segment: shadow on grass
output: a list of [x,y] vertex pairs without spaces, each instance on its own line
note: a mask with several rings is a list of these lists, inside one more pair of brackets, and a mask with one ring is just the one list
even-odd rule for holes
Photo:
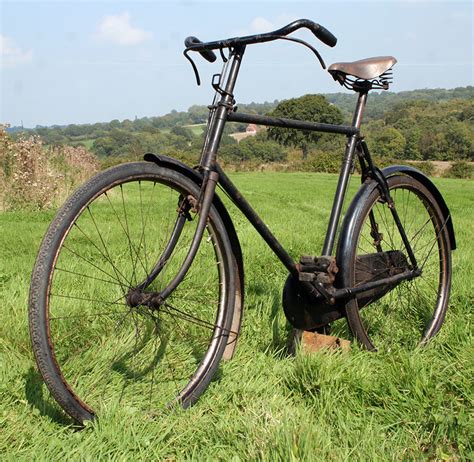
[[60,410],[58,405],[52,403],[49,396],[45,399],[43,391],[44,389],[44,384],[41,376],[32,366],[24,376],[25,382],[25,396],[27,401],[31,406],[33,408],[38,410],[41,416],[49,417],[52,421],[61,425],[65,425],[69,426],[74,425],[74,422],[69,418]]
[[273,299],[270,313],[269,322],[272,334],[272,341],[270,346],[267,350],[270,354],[279,358],[283,358],[293,356],[294,346],[293,348],[292,328],[288,322],[283,312],[281,291],[275,291],[273,294]]

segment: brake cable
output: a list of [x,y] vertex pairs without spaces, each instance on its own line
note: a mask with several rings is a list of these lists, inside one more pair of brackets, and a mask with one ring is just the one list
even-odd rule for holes
[[186,58],[191,64],[195,75],[197,85],[200,86],[201,82],[199,73],[197,67],[192,58],[188,55],[189,51],[192,51],[192,49],[188,48],[186,48],[183,53],[183,54]]
[[[267,37],[276,40],[280,39],[289,41],[301,44],[310,49],[316,56],[323,69],[327,69],[324,61],[317,49],[312,46],[312,45],[301,39],[279,35],[270,35]],[[196,81],[198,86],[200,86],[201,82],[199,73],[196,65],[193,60],[188,54],[191,51],[193,51],[192,48],[186,48],[183,53],[186,58],[191,64],[195,75]],[[225,63],[229,60],[224,54],[223,49],[227,47],[220,47],[219,50],[222,59]]]
[[290,41],[301,44],[307,47],[308,48],[315,54],[319,61],[323,69],[327,69],[324,61],[317,49],[312,46],[312,45],[301,39],[296,38],[292,37],[277,35],[273,35],[275,36],[268,36],[276,39],[274,40],[279,39]]

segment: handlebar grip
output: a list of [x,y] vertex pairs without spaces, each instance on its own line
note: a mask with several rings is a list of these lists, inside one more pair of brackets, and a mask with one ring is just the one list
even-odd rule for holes
[[[198,51],[207,61],[211,62],[211,63],[216,61],[217,57],[213,51],[211,50],[206,50],[202,51]],[[186,38],[184,43],[187,48],[193,45],[200,44],[204,43],[197,38],[198,37],[191,36]]]
[[337,38],[328,30],[324,27],[318,24],[314,23],[313,22],[314,26],[309,28],[311,29],[311,30],[316,37],[328,46],[333,47],[335,46],[337,42]]

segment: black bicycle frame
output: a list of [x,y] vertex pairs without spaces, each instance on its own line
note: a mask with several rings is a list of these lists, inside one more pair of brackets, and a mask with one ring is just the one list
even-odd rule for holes
[[208,129],[213,135],[208,146],[204,146],[201,166],[205,169],[209,167],[219,174],[219,184],[254,227],[289,271],[293,274],[297,273],[296,263],[288,254],[257,214],[216,162],[216,152],[213,147],[218,146],[222,132],[225,121],[236,122],[295,129],[347,135],[348,141],[335,194],[324,245],[322,251],[322,255],[328,255],[332,253],[343,204],[354,159],[354,155],[357,144],[360,139],[360,127],[368,93],[360,93],[352,124],[351,126],[328,124],[239,113],[233,110],[233,96],[230,90],[234,88],[243,53],[236,49],[231,57],[232,63],[224,93],[218,87],[217,91],[221,93],[221,98],[217,106],[217,121],[222,122],[222,130],[220,125],[211,123]]
[[[213,86],[216,91],[214,102],[210,109],[206,138],[203,147],[199,167],[204,176],[197,208],[199,212],[199,221],[189,250],[181,269],[165,290],[159,295],[162,300],[166,299],[182,280],[187,272],[197,252],[205,227],[217,184],[219,184],[233,202],[249,221],[291,274],[297,275],[299,271],[296,263],[223,171],[217,161],[217,153],[226,122],[250,123],[269,126],[341,134],[348,138],[334,197],[322,253],[327,256],[332,254],[349,181],[354,165],[356,150],[368,163],[367,171],[374,179],[380,183],[390,204],[391,199],[384,179],[378,179],[377,170],[373,165],[367,147],[360,135],[360,128],[367,99],[367,91],[360,91],[351,126],[336,125],[239,113],[235,112],[233,92],[246,46],[238,46],[232,50],[228,60],[225,64],[221,74],[216,74],[213,79]],[[402,275],[406,280],[416,274],[417,268],[413,253],[395,209],[390,207],[407,249],[413,269]],[[317,295],[322,296],[333,303],[335,298],[329,295],[321,285],[316,284]],[[352,288],[338,290],[336,298],[350,295]],[[392,282],[390,278],[384,278],[373,284],[380,285]],[[368,289],[361,285],[358,292]],[[225,81],[221,87],[221,80]]]

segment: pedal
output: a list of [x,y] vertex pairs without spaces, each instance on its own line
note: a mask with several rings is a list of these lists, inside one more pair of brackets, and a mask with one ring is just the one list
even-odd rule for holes
[[328,288],[334,283],[336,275],[338,271],[338,266],[337,268],[335,257],[329,256],[311,256],[305,255],[300,258],[299,267],[300,271],[298,276],[300,281],[309,282],[316,282],[321,284]]

